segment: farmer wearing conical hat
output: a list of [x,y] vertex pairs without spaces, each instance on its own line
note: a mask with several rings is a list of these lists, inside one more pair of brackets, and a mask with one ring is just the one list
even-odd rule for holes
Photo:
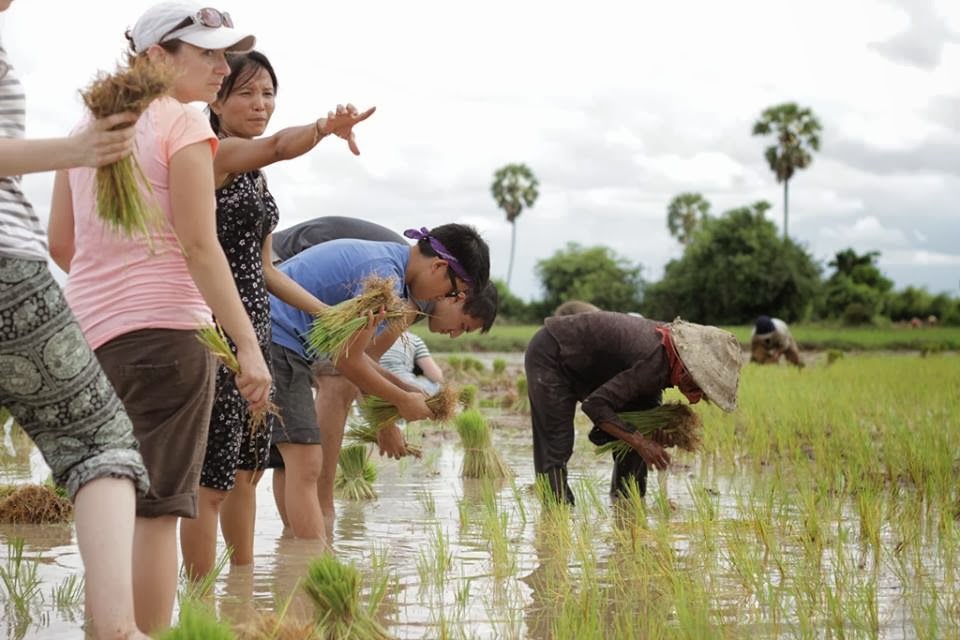
[[546,476],[557,499],[573,504],[573,496],[567,481],[567,462],[572,454],[575,436],[574,417],[577,401],[594,426],[589,438],[597,445],[619,438],[629,443],[634,451],[615,459],[610,494],[623,494],[628,479],[636,481],[642,495],[645,491],[647,464],[665,470],[671,458],[661,445],[639,434],[617,416],[618,412],[652,409],[661,403],[662,389],[676,386],[691,404],[704,398],[729,413],[735,409],[742,357],[739,343],[733,335],[717,328],[676,320],[670,324],[619,313],[601,311],[545,319],[545,325],[533,336],[526,350],[525,365],[532,418],[535,472]]

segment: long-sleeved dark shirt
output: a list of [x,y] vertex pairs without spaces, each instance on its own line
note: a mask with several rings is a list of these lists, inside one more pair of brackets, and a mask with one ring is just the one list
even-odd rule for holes
[[594,312],[545,319],[545,327],[559,344],[561,367],[572,383],[584,413],[597,425],[603,422],[611,422],[629,431],[634,431],[617,418],[616,412],[654,408],[660,404],[663,389],[670,386],[670,371],[668,357],[656,327],[663,326],[662,322],[611,312]]

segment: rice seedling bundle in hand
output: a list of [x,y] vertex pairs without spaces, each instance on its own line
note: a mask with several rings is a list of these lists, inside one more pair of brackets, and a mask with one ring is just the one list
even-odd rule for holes
[[[371,395],[365,395],[358,405],[361,416],[368,426],[378,429],[394,423],[401,418],[396,406],[379,397]],[[455,415],[457,407],[460,401],[460,392],[456,386],[447,383],[435,394],[427,398],[425,402],[434,414],[434,420],[438,422],[447,422]]]
[[[108,227],[130,237],[142,236],[148,240],[163,221],[159,206],[152,196],[152,190],[135,156],[132,154],[114,163],[98,168],[96,174],[97,193],[96,198],[98,214]],[[168,94],[175,78],[175,70],[166,64],[155,62],[144,56],[129,56],[126,65],[120,65],[113,74],[100,73],[81,94],[85,104],[96,119],[124,112],[142,114],[154,100]]]
[[454,421],[464,449],[463,465],[461,475],[470,478],[500,478],[512,476],[513,472],[502,459],[497,449],[493,447],[489,425],[483,415],[477,409],[470,409],[459,414]]
[[315,559],[309,565],[304,588],[314,604],[318,636],[327,640],[389,640],[393,637],[373,618],[371,611],[361,605],[360,598],[361,587],[360,574],[354,566],[345,564],[328,554]]
[[[353,421],[349,426],[344,437],[344,441],[348,443],[362,445],[371,444],[378,444],[378,434],[382,426],[378,427],[366,421]],[[415,445],[405,443],[406,454],[419,458],[422,456],[422,449]]]
[[372,485],[377,476],[376,466],[370,459],[368,448],[365,444],[354,444],[342,448],[338,460],[338,468],[336,473],[334,487],[338,495],[344,498],[352,500],[367,500],[374,499],[378,496]]
[[[228,369],[235,375],[240,375],[240,366],[237,357],[218,323],[214,325],[202,325],[197,331],[198,340]],[[279,407],[269,400],[266,406],[256,410],[251,411],[250,424],[251,433],[255,433],[268,427],[267,418],[271,414],[280,420]]]
[[335,305],[327,308],[317,314],[305,335],[308,350],[312,356],[328,356],[336,366],[346,354],[354,338],[367,324],[369,312],[376,315],[384,308],[385,313],[386,331],[394,331],[401,332],[406,326],[406,315],[407,311],[404,301],[396,294],[396,278],[387,278],[377,275],[371,275],[363,280],[361,294]]
[[[688,404],[672,402],[647,410],[617,413],[622,420],[635,428],[640,435],[653,440],[664,447],[676,447],[685,451],[693,452],[699,449],[701,442],[702,421],[699,415]],[[612,452],[619,456],[634,450],[627,442],[618,439],[595,448],[595,453],[599,455]]]

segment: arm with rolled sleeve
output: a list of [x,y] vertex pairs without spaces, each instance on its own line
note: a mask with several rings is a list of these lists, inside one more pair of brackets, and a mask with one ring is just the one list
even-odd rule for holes
[[611,423],[628,432],[634,432],[633,428],[628,426],[617,416],[617,412],[627,405],[640,399],[658,396],[669,383],[667,369],[663,365],[663,354],[657,353],[635,363],[632,367],[621,372],[594,390],[581,404],[582,411],[597,425],[605,422]]

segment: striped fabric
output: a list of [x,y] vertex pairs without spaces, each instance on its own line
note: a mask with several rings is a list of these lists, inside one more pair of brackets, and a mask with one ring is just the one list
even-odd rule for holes
[[[19,175],[10,177],[0,177],[0,255],[26,259],[46,260],[48,249],[44,231],[33,208],[21,190]],[[0,45],[0,138],[23,138],[25,131],[25,97],[22,86],[8,63],[6,51]]]

